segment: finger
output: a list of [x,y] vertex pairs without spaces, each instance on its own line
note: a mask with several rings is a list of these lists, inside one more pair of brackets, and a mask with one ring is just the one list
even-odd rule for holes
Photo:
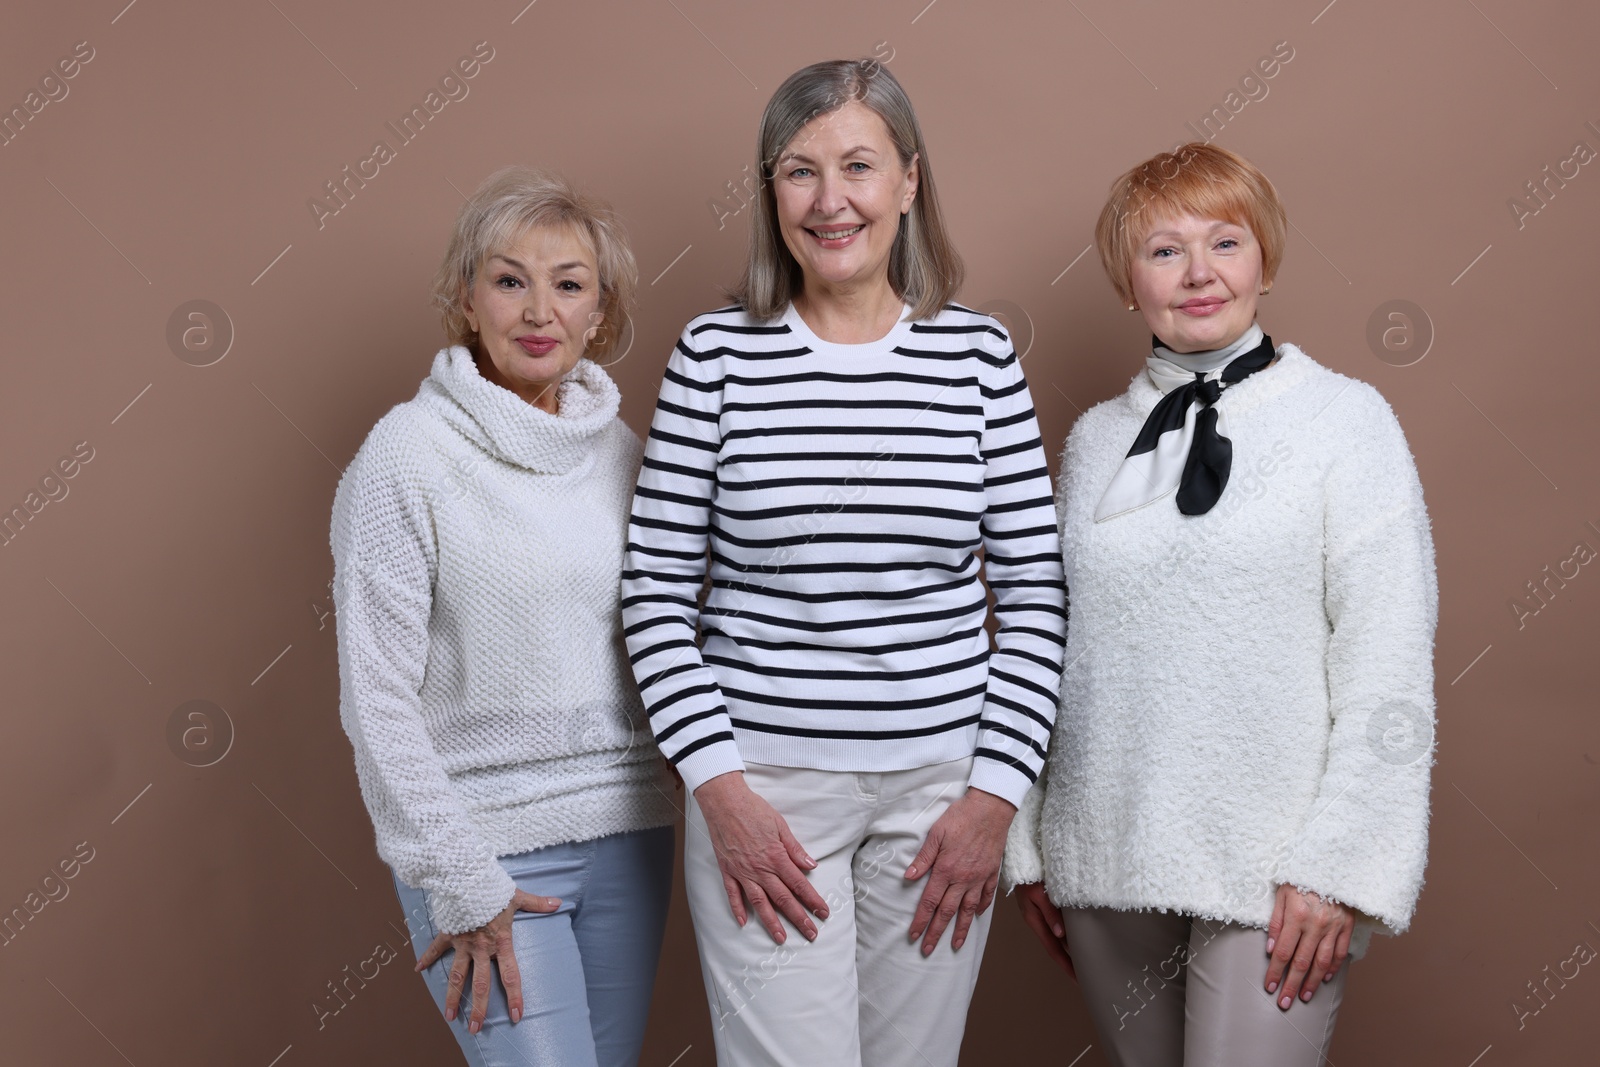
[[1281,889],[1277,894],[1273,913],[1267,929],[1268,935],[1266,946],[1266,952],[1270,955],[1273,951],[1286,919],[1286,895]]
[[935,876],[930,878],[925,887],[913,916],[908,939],[914,941],[920,937],[927,928],[933,917],[936,909],[945,892],[948,882],[943,876]]
[[942,834],[937,823],[929,832],[922,847],[906,870],[904,878],[915,881],[932,868],[939,853]]
[[1345,962],[1349,954],[1349,946],[1353,931],[1353,923],[1345,925],[1336,942],[1333,965],[1324,981],[1331,981]]
[[756,913],[758,919],[776,944],[782,945],[786,940],[787,936],[782,924],[763,891],[758,885],[751,883],[745,890],[751,907]]
[[952,935],[952,950],[959,950],[965,942],[967,933],[973,921],[982,910],[981,904],[986,903],[986,889],[976,887],[964,893],[955,918],[955,925]]
[[464,985],[469,961],[466,953],[458,950],[455,955],[447,984],[446,1007],[446,1019],[452,1021],[457,1017],[461,992]]
[[443,955],[451,944],[451,938],[445,934],[438,934],[419,959],[414,970],[420,971],[424,970]]
[[[796,895],[782,880],[770,878],[763,883],[769,903],[795,926],[809,942],[817,937],[817,929],[806,909]],[[820,902],[820,898],[796,869],[795,876],[806,890],[808,896]]]
[[469,1032],[476,1034],[481,1028],[486,1012],[489,996],[489,956],[487,951],[480,948],[473,954],[473,966],[472,987],[473,1003],[468,1026]]
[[931,955],[945,929],[958,914],[964,894],[958,886],[950,886],[943,895],[930,923],[922,944],[922,952],[925,957]]
[[1270,956],[1265,985],[1268,993],[1277,993],[1288,970],[1300,934],[1297,922],[1292,916],[1285,920]]
[[495,954],[501,980],[507,999],[510,1019],[513,1025],[520,1021],[523,1011],[523,999],[519,965],[516,959],[511,932],[507,929],[498,940]]
[[1301,990],[1303,982],[1314,961],[1318,942],[1308,933],[1303,933],[1300,938],[1285,981],[1277,996],[1277,1003],[1280,1009],[1286,1010],[1291,1006]]
[[1034,909],[1026,907],[1023,910],[1024,919],[1044,948],[1048,956],[1071,975],[1074,974],[1070,958],[1061,940],[1054,936],[1048,925],[1048,919]]
[[812,870],[816,868],[817,863],[793,835],[786,822],[780,816],[779,825],[779,840],[793,862],[800,868],[804,870]]
[[[819,918],[826,919],[829,914],[829,909],[824,899],[800,868],[791,863],[778,872],[778,878],[782,883],[799,901],[797,908],[801,905]],[[809,918],[804,921],[809,925]],[[798,928],[802,923],[796,923]]]
[[723,877],[724,884],[733,917],[738,926],[742,928],[746,924],[748,917],[745,907],[742,891],[737,881],[724,872]]
[[550,913],[559,909],[562,901],[557,897],[550,897],[527,894],[521,900],[518,905],[518,910],[540,913]]
[[1312,962],[1300,990],[1299,996],[1302,1001],[1309,1002],[1331,968],[1334,956],[1334,948],[1337,938],[1337,930],[1330,930],[1318,943]]

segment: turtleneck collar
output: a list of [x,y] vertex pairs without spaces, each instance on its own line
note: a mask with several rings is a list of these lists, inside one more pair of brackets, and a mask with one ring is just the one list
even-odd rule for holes
[[1253,322],[1244,334],[1230,344],[1220,349],[1191,353],[1177,353],[1160,344],[1159,338],[1152,337],[1152,354],[1147,361],[1147,369],[1152,382],[1164,393],[1193,381],[1196,374],[1214,377],[1234,358],[1253,349],[1262,342],[1264,334],[1258,323]]
[[482,376],[468,347],[456,345],[438,351],[422,392],[435,394],[436,406],[446,421],[479,447],[505,461],[541,473],[563,473],[573,468],[589,453],[598,435],[617,417],[621,393],[605,371],[589,359],[581,359],[557,386],[558,410],[554,416]]

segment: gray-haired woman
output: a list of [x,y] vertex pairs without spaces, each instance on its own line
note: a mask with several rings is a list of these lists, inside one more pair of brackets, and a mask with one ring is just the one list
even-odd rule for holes
[[[637,270],[611,211],[556,179],[516,166],[490,176],[461,211],[434,289],[449,339],[414,399],[393,408],[371,431],[338,485],[332,523],[343,726],[348,734],[381,857],[391,866],[423,974],[470,1065],[629,1066],[638,1060],[670,891],[674,809],[661,785],[666,770],[652,743],[633,744],[641,704],[623,650],[616,592],[640,441],[617,417],[619,393],[601,366],[625,330]],[[470,1020],[457,1014],[471,965]]]
[[[953,1065],[982,953],[1007,825],[1041,766],[1054,711],[1064,642],[1064,589],[1049,477],[1027,386],[1005,330],[992,318],[951,302],[963,274],[939,212],[928,153],[910,103],[893,75],[873,62],[828,61],[793,74],[769,101],[759,129],[760,201],[738,304],[691,320],[669,359],[634,501],[623,587],[627,642],[658,743],[690,788],[684,873],[721,1064]],[[994,649],[986,632],[985,569],[997,601]],[[703,609],[696,602],[709,557],[710,588]],[[784,919],[804,938],[790,945]]]

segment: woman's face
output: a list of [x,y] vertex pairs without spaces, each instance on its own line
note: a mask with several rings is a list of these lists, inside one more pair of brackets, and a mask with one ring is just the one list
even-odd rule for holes
[[781,153],[774,166],[774,188],[779,225],[785,243],[804,272],[806,289],[853,289],[887,280],[889,257],[903,214],[911,209],[917,190],[919,161],[914,155],[909,167],[902,167],[885,121],[871,109],[854,100],[833,111],[813,118]]
[[479,338],[475,359],[483,377],[551,413],[556,413],[558,382],[583,356],[590,336],[599,323],[600,284],[595,255],[570,226],[530,227],[512,246],[500,249],[486,259],[462,307]]
[[1136,250],[1130,269],[1133,295],[1152,332],[1173,352],[1187,353],[1217,349],[1236,341],[1253,323],[1262,282],[1262,255],[1260,245],[1247,227],[1222,220],[1185,216],[1157,218]]

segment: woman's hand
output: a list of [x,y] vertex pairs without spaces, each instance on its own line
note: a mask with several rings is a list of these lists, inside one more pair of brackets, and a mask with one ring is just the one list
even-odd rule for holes
[[537,896],[517,888],[509,905],[482,927],[457,934],[439,934],[419,959],[415,969],[420,972],[442,956],[447,949],[454,948],[455,954],[448,982],[445,1010],[446,1020],[455,1020],[470,961],[473,974],[473,1004],[468,1029],[475,1034],[481,1029],[488,1005],[490,975],[489,958],[497,959],[502,984],[505,989],[512,1023],[518,1023],[523,1013],[522,985],[512,943],[513,915],[518,910],[542,913],[555,912],[561,904],[558,898]]
[[776,944],[783,944],[787,936],[777,913],[789,919],[809,941],[815,939],[818,931],[805,909],[826,920],[830,909],[803,873],[818,866],[790,831],[785,820],[772,806],[747,786],[742,770],[721,774],[701,785],[693,794],[703,815],[722,875],[733,916],[741,928],[748,921],[747,900]]
[[1076,981],[1075,969],[1070,956],[1060,909],[1050,900],[1042,883],[1028,883],[1015,886],[1014,896],[1025,921],[1045,948],[1048,955],[1056,962]]
[[1288,1010],[1296,996],[1307,1002],[1323,982],[1331,980],[1346,960],[1355,919],[1354,912],[1343,905],[1327,901],[1312,892],[1302,892],[1292,885],[1279,885],[1273,914],[1268,929],[1267,950],[1271,960],[1265,978],[1266,992],[1278,994],[1278,1008]]
[[955,918],[951,949],[960,949],[973,919],[990,906],[997,886],[1007,833],[1016,808],[1000,797],[970,786],[962,798],[950,805],[929,830],[923,846],[904,874],[909,882],[928,874],[929,879],[913,918],[909,934],[911,940],[923,937],[923,956],[932,954],[946,926]]

